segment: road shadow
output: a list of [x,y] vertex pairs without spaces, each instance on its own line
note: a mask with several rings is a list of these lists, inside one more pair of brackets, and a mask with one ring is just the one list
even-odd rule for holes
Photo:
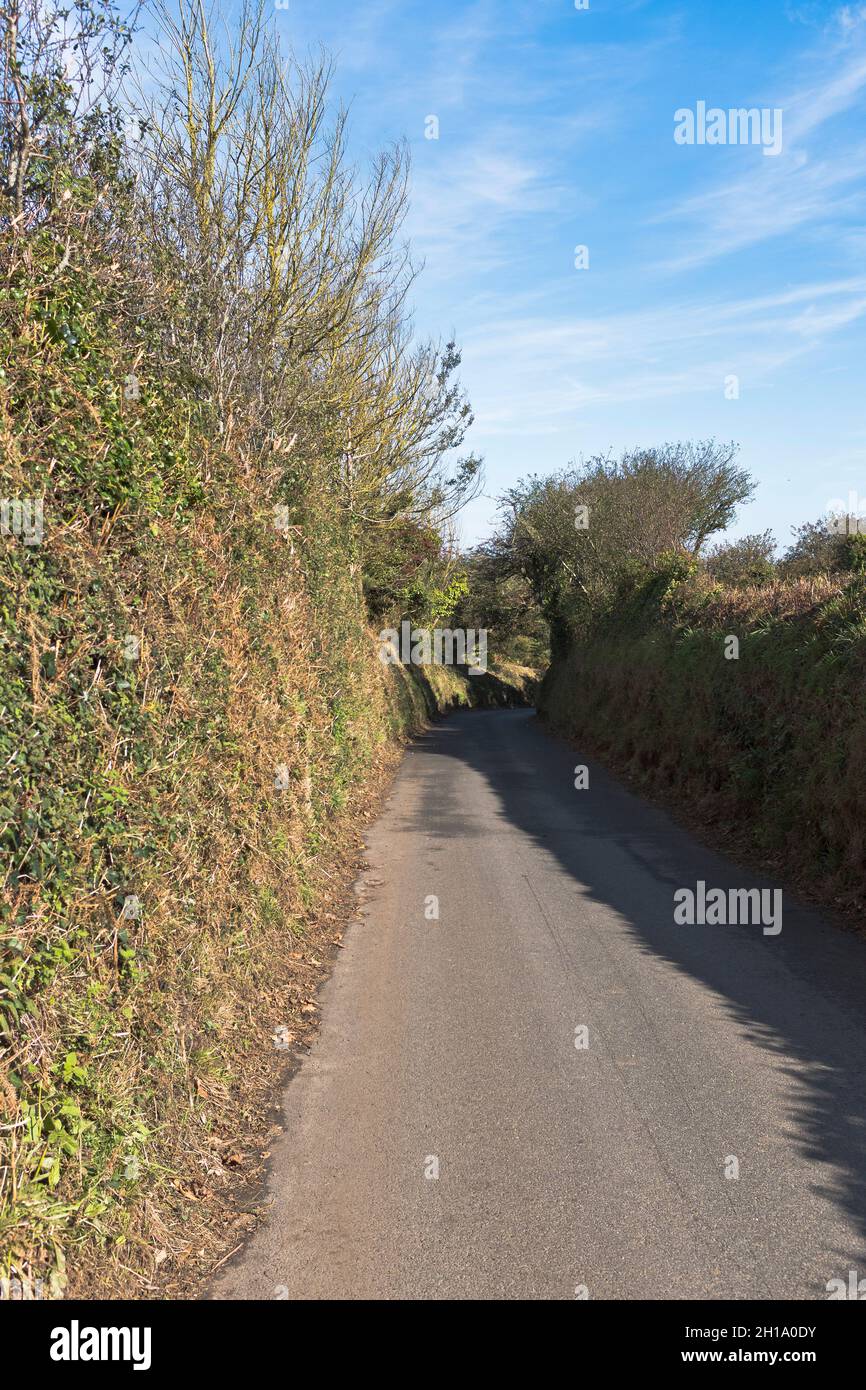
[[[499,801],[503,815],[555,859],[586,895],[617,912],[638,947],[712,989],[745,1039],[778,1058],[778,1073],[793,1081],[784,1140],[812,1164],[828,1164],[833,1171],[832,1186],[823,1186],[818,1168],[812,1188],[846,1213],[859,1234],[861,1278],[866,1273],[866,941],[797,901],[778,880],[763,877],[699,843],[664,811],[635,795],[596,762],[546,730],[532,710],[461,711],[417,740],[414,747],[432,757],[453,758],[483,777]],[[778,936],[763,936],[760,926],[680,926],[673,919],[675,889],[695,886],[700,879],[713,888],[784,888],[783,929]],[[440,789],[438,808],[422,805],[409,829],[443,841],[456,832],[448,807],[442,810]],[[589,790],[575,790],[573,769],[578,762],[589,767]],[[623,874],[621,855],[609,854],[614,845],[641,870]],[[846,1277],[850,1265],[845,1263],[829,1273]],[[840,1262],[851,1260],[851,1250],[836,1250]],[[470,824],[459,833],[486,833]]]

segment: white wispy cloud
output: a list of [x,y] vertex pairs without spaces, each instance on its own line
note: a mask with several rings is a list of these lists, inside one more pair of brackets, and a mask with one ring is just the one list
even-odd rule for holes
[[827,336],[866,316],[866,276],[786,288],[776,293],[723,302],[692,301],[643,311],[551,322],[543,317],[504,317],[479,324],[464,342],[465,359],[473,377],[477,425],[481,434],[539,434],[555,430],[558,422],[595,403],[607,405],[710,391],[720,394],[726,375],[737,374],[744,389],[758,386],[785,365],[814,351]]
[[431,149],[416,157],[412,180],[410,211],[405,228],[412,245],[426,262],[427,278],[446,279],[481,271],[487,272],[501,264],[506,255],[502,235],[503,229],[516,221],[553,209],[557,202],[558,186],[550,171],[527,159],[511,147],[514,143],[504,131],[488,132],[486,136],[456,151],[444,151],[432,140]]
[[[748,161],[749,172],[684,196],[649,220],[678,226],[678,247],[666,263],[667,270],[682,271],[801,228],[825,226],[859,215],[866,205],[864,176],[866,140],[844,135],[817,144],[816,137],[837,117],[863,104],[866,97],[866,7],[856,13],[847,6],[842,16],[836,15],[835,37],[810,54],[809,63],[816,71],[779,97],[753,102],[783,110],[783,153],[772,159],[764,158],[753,148],[737,149],[736,154]],[[702,173],[719,150],[703,147]],[[731,151],[724,151],[726,171],[730,169]]]

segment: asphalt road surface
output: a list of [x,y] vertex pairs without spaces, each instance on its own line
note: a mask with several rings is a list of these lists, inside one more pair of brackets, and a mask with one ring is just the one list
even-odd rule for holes
[[575,790],[574,767],[588,760],[548,734],[529,710],[457,713],[418,741],[408,753],[383,814],[368,835],[366,915],[350,930],[334,973],[322,992],[322,1035],[285,1092],[286,1132],[273,1149],[272,1214],[211,1290],[212,1298],[828,1299],[827,1282],[866,1274],[866,942],[785,898],[782,932],[766,936],[759,925],[677,925],[673,894],[681,887],[769,887],[773,882],[716,855],[589,760],[590,788]]

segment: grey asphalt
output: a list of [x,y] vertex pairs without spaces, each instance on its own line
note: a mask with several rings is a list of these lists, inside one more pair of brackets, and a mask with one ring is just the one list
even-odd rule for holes
[[[828,1280],[866,1274],[866,941],[784,898],[783,931],[766,937],[759,926],[676,925],[672,895],[680,887],[768,887],[774,882],[715,854],[588,759],[547,733],[530,710],[462,711],[436,727],[409,749],[382,815],[369,832],[365,906],[322,993],[322,1033],[285,1093],[285,1133],[273,1147],[270,1216],[210,1292],[216,1299],[575,1299],[826,1299]],[[576,763],[590,765],[590,788],[574,789]],[[425,917],[430,894],[439,898],[439,920]],[[588,1047],[575,1047],[577,1028],[587,1029]]]

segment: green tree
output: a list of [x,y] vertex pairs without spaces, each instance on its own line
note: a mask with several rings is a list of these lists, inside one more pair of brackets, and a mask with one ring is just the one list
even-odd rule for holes
[[754,486],[747,473],[735,464],[736,447],[708,441],[695,444],[684,443],[628,452],[617,460],[601,456],[546,479],[528,478],[507,493],[501,503],[502,524],[492,547],[503,572],[523,576],[550,628],[552,656],[563,654],[582,625],[608,608],[625,583],[650,572],[664,558],[680,552],[693,559],[709,536],[730,524],[738,506],[752,495]]
[[814,522],[805,523],[794,529],[794,540],[785,553],[779,565],[780,571],[784,578],[792,579],[826,573],[838,573],[846,569],[846,538],[831,531],[824,519]]
[[775,576],[775,538],[770,530],[760,533],[751,534],[731,542],[722,542],[709,551],[705,559],[706,571],[720,583],[735,587],[751,585],[760,585],[768,582]]

